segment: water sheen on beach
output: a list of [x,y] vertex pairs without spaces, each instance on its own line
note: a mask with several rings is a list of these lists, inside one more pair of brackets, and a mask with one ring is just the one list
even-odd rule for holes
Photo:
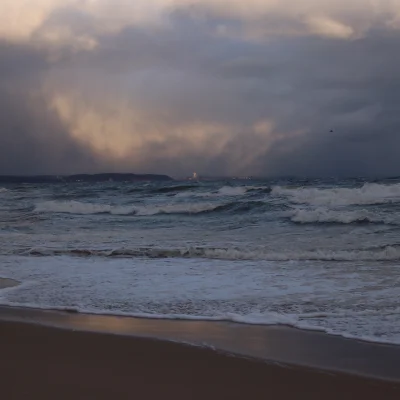
[[240,181],[141,183],[76,183],[45,185],[9,185],[0,189],[0,277],[18,280],[22,285],[0,291],[0,304],[75,310],[84,312],[164,318],[223,320],[252,324],[283,324],[380,342],[400,343],[400,276],[400,179],[373,181],[360,180],[250,180]]

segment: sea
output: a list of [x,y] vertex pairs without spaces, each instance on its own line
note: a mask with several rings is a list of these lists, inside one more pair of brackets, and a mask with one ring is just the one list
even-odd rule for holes
[[223,321],[262,325],[285,325],[370,341],[400,344],[400,178],[380,180],[354,179],[301,180],[288,178],[271,180],[235,180],[201,181],[76,183],[3,185],[0,191],[0,277],[17,280],[21,285],[0,291],[0,305],[62,310],[86,313],[134,316],[149,318]]

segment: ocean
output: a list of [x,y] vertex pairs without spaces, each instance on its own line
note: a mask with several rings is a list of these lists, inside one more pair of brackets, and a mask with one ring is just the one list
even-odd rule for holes
[[236,180],[197,182],[184,181],[133,183],[88,183],[4,185],[0,190],[0,277],[18,280],[21,285],[0,291],[0,304],[101,314],[127,315],[151,318],[217,320],[266,325],[279,324],[379,342],[400,344],[400,179],[374,180],[310,180],[283,179],[279,180]]

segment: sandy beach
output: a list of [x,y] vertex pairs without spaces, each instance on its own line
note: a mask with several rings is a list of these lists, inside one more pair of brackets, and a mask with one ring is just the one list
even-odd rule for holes
[[39,398],[44,399],[158,399],[162,398],[185,399],[263,399],[267,398],[288,399],[396,399],[400,398],[400,383],[366,378],[338,372],[330,373],[322,370],[291,366],[243,357],[237,357],[211,349],[151,338],[96,332],[87,332],[39,325],[32,323],[1,320],[0,325],[0,372],[2,379],[2,395],[7,399]]

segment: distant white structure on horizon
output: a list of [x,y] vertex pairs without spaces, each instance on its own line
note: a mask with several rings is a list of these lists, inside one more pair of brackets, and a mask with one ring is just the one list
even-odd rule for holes
[[198,174],[195,172],[193,172],[193,176],[190,178],[189,179],[189,180],[198,181],[199,179]]

